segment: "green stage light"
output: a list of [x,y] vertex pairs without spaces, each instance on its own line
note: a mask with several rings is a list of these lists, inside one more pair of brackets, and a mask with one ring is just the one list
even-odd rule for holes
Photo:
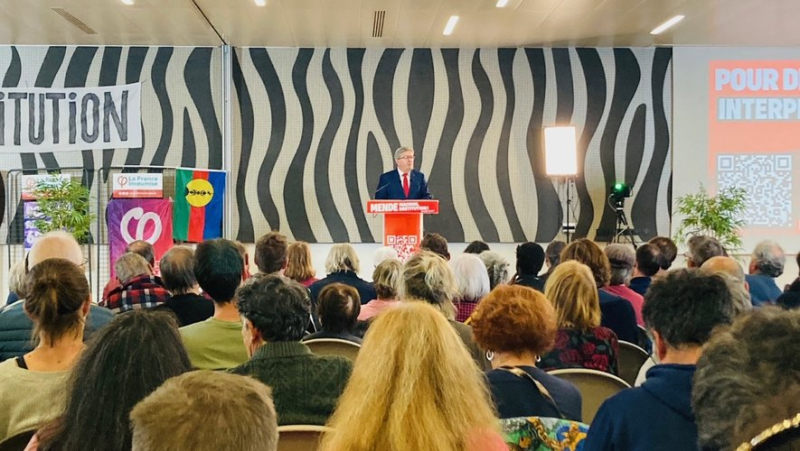
[[629,198],[631,195],[631,186],[625,183],[621,182],[617,182],[612,186],[611,194],[612,198],[616,199],[620,199]]

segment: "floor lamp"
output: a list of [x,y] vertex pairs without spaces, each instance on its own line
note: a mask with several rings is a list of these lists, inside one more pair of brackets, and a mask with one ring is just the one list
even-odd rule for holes
[[570,233],[574,226],[571,221],[572,209],[572,196],[571,187],[578,172],[576,128],[572,126],[558,126],[544,128],[545,145],[546,175],[556,179],[563,177],[566,183],[565,214],[565,222],[562,221],[562,227],[565,233],[566,241],[570,243]]

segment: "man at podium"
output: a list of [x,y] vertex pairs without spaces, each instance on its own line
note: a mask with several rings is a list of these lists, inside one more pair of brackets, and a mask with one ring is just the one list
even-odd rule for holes
[[424,174],[413,169],[414,163],[414,150],[409,147],[400,147],[394,153],[397,169],[381,174],[374,198],[380,200],[432,199],[428,189]]

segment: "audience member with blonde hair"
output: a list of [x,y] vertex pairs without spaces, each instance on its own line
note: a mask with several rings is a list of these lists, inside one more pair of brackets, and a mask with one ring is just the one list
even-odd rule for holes
[[397,250],[390,246],[382,246],[375,250],[373,257],[373,266],[376,267],[380,265],[384,261],[390,259],[399,259],[398,255]]
[[499,433],[499,428],[483,378],[470,360],[465,348],[446,320],[436,308],[421,302],[412,302],[390,309],[377,317],[367,334],[348,385],[328,425],[334,429],[324,436],[320,449],[327,451],[356,451],[379,450],[404,451],[437,450],[498,451],[507,449]]
[[0,367],[0,441],[21,432],[35,428],[59,415],[64,407],[68,375],[84,348],[83,333],[91,301],[91,293],[84,273],[73,262],[58,258],[50,258],[35,265],[28,274],[26,288],[27,297],[24,301],[24,308],[34,325],[34,335],[38,340],[38,344],[34,350],[22,356],[4,361]]
[[136,451],[173,451],[177,450],[212,451],[227,449],[242,451],[276,451],[278,441],[277,418],[269,387],[260,382],[248,377],[209,371],[196,371],[172,378],[139,403],[131,412],[131,422],[133,434],[132,449]]
[[373,283],[376,293],[376,299],[370,300],[367,304],[363,305],[359,314],[358,320],[365,321],[373,317],[397,304],[397,295],[402,268],[402,264],[397,258],[390,258],[383,261],[377,265],[372,275]]
[[468,319],[482,298],[488,294],[490,290],[490,282],[488,273],[482,261],[477,255],[469,253],[462,253],[450,260],[450,265],[453,270],[458,290],[455,301],[455,305],[457,310],[456,317],[456,321],[463,322]]
[[401,275],[400,296],[405,301],[421,301],[429,303],[435,307],[442,313],[459,335],[480,369],[489,369],[490,365],[484,354],[473,341],[471,327],[462,323],[455,321],[456,310],[453,301],[457,293],[457,287],[452,270],[445,259],[433,252],[422,250],[411,257],[405,264]]
[[472,315],[472,324],[475,340],[482,349],[487,349],[493,370],[486,373],[500,418],[528,417],[533,416],[559,418],[581,421],[582,402],[580,392],[573,384],[557,377],[549,375],[535,366],[538,358],[553,347],[557,328],[554,308],[545,296],[532,288],[514,285],[498,287],[482,300]]
[[546,370],[565,368],[584,368],[608,372],[616,375],[618,371],[618,338],[612,330],[601,326],[601,315],[598,294],[592,274],[588,267],[576,261],[569,260],[561,263],[549,277],[545,289],[545,295],[552,303],[555,309],[558,331],[556,336],[554,349],[543,356],[537,366]]
[[297,282],[306,287],[308,287],[319,279],[315,278],[316,271],[313,267],[311,250],[307,242],[298,241],[288,245],[286,253],[287,257],[287,262],[283,274],[287,277]]
[[354,248],[348,244],[334,244],[331,248],[326,259],[325,268],[327,276],[309,286],[313,305],[316,306],[318,297],[322,289],[326,286],[333,283],[341,283],[355,288],[358,292],[362,303],[367,303],[368,301],[376,298],[376,293],[373,285],[363,279],[359,278],[358,274],[361,270],[358,256]]
[[638,328],[634,308],[628,300],[601,289],[609,285],[611,276],[611,272],[609,259],[596,243],[586,238],[571,242],[562,252],[561,258],[562,262],[573,260],[585,265],[590,269],[598,293],[601,316],[601,325],[615,332],[619,339],[633,343],[638,343]]

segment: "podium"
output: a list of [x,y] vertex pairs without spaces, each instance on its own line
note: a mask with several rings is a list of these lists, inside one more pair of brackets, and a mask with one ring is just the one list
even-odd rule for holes
[[439,214],[439,200],[369,200],[366,209],[367,213],[375,215],[383,215],[383,245],[392,247],[396,250],[401,261],[405,261],[410,255],[414,253],[421,243],[423,227],[423,214]]

